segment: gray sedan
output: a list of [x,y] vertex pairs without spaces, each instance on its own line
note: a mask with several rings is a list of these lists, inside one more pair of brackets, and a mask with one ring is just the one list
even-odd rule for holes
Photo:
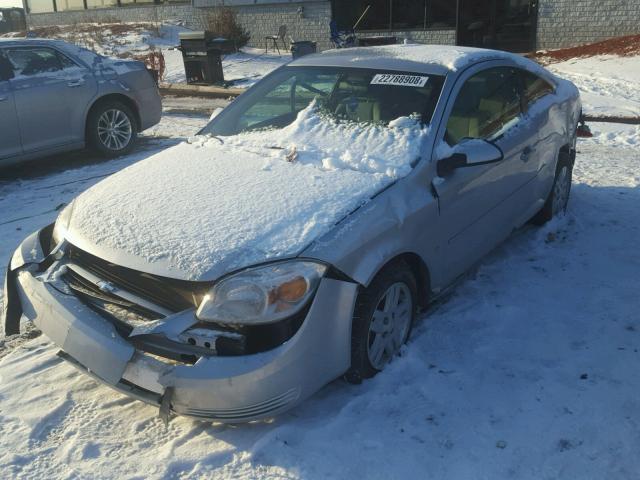
[[418,313],[515,229],[530,221],[542,223],[565,211],[570,191],[581,99],[574,85],[553,75],[527,59],[502,52],[455,47],[403,46],[338,50],[301,58],[267,76],[213,119],[200,135],[113,175],[82,194],[63,210],[55,223],[27,237],[14,254],[6,274],[4,323],[7,334],[18,333],[22,316],[34,322],[60,349],[60,355],[84,372],[126,394],[158,406],[163,417],[173,413],[228,422],[262,419],[287,410],[338,376],[357,383],[384,369],[406,342]]
[[153,79],[141,62],[109,59],[62,41],[31,39],[22,40],[0,39],[0,162],[1,167],[38,157],[91,146],[104,156],[117,156],[130,150],[139,132],[159,122],[161,115],[161,100]]

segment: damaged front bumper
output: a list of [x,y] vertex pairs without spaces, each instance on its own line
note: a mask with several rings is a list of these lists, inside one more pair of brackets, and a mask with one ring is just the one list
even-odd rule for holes
[[[163,414],[171,413],[226,422],[244,422],[272,417],[292,407],[347,370],[350,363],[350,328],[357,287],[354,283],[328,278],[322,279],[314,299],[299,329],[290,339],[275,348],[260,353],[232,356],[219,356],[214,353],[197,355],[194,362],[181,363],[137,349],[133,339],[122,334],[115,326],[63,286],[61,278],[53,272],[56,260],[44,254],[39,240],[41,232],[37,232],[23,241],[13,256],[5,278],[5,296],[4,323],[7,334],[18,333],[21,315],[34,322],[61,350],[60,356],[81,370],[127,395],[158,406]],[[195,311],[185,311],[154,323],[179,324],[187,316],[193,316]],[[48,263],[53,264],[43,272]]]

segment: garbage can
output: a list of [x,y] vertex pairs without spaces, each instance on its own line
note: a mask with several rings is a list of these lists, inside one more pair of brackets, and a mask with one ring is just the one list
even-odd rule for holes
[[291,43],[291,51],[293,59],[296,59],[308,54],[317,53],[317,43],[310,41],[295,41]]
[[188,84],[203,84],[207,85],[224,83],[224,78],[221,60],[221,56],[222,52],[220,43],[220,39],[215,38],[211,32],[205,31],[198,32],[185,32],[179,34],[180,44],[180,49],[182,53],[186,77]]
[[373,36],[371,37],[362,37],[358,39],[358,45],[364,47],[369,46],[373,46],[392,45],[397,43],[397,38],[394,36]]

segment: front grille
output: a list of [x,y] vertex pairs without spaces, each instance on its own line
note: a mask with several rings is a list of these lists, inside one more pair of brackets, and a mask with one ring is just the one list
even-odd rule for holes
[[72,262],[85,269],[100,278],[118,287],[172,312],[177,312],[197,307],[205,294],[212,285],[207,283],[177,280],[145,273],[119,266],[88,253],[70,244],[68,252],[69,258]]
[[151,320],[152,319],[160,318],[160,316],[154,312],[132,302],[126,300],[120,297],[101,290],[97,286],[80,275],[71,268],[68,268],[63,277],[68,286],[76,293],[96,300],[115,305],[136,313]]

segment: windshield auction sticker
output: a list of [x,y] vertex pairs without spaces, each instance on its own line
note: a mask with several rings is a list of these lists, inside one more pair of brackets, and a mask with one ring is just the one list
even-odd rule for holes
[[429,77],[425,76],[420,76],[397,74],[376,74],[371,81],[371,85],[392,85],[396,86],[419,87],[424,87],[427,82]]

